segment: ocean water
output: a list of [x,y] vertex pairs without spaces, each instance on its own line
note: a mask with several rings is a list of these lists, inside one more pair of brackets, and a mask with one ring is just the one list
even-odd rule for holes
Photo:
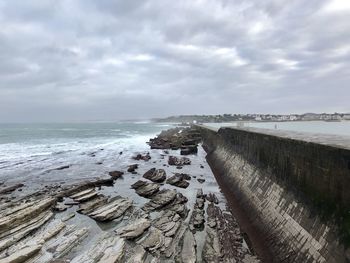
[[251,127],[268,129],[287,130],[300,132],[328,134],[346,136],[350,136],[350,121],[333,122],[315,121],[297,121],[293,122],[244,122],[237,123],[239,122],[227,123],[207,123],[205,124],[215,128],[234,126],[232,127]]
[[[58,182],[70,180],[83,180],[88,178],[105,176],[107,169],[120,168],[130,164],[130,158],[137,152],[148,152],[149,148],[146,142],[164,129],[171,128],[173,124],[145,123],[132,123],[82,123],[50,124],[0,124],[0,182],[27,182],[43,184],[48,182]],[[59,172],[54,170],[68,164],[70,168]]]

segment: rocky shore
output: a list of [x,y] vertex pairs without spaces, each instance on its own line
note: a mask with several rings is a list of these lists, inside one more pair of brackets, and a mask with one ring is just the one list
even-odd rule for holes
[[[151,150],[147,153],[136,153],[130,160],[130,164],[122,170],[111,170],[104,177],[97,179],[66,186],[60,185],[48,186],[39,191],[22,196],[8,197],[9,192],[16,195],[26,185],[0,185],[0,263],[37,262],[99,262],[103,263],[116,262],[254,262],[260,262],[253,254],[246,245],[236,220],[227,207],[226,202],[204,158],[205,154],[199,144],[201,140],[198,132],[190,128],[176,128],[163,132],[149,142]],[[65,168],[58,171],[65,173]]]

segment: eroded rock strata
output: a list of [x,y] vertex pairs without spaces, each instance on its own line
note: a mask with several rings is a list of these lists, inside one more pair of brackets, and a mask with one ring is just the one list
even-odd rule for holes
[[[66,186],[47,187],[42,191],[27,195],[10,202],[0,202],[0,263],[17,262],[71,262],[76,263],[85,262],[89,263],[124,262],[132,263],[143,262],[259,262],[243,244],[243,236],[235,219],[229,211],[222,209],[222,197],[208,191],[208,179],[201,185],[201,189],[196,188],[198,182],[191,183],[191,178],[198,176],[203,172],[199,165],[194,166],[201,170],[190,169],[188,173],[174,173],[175,167],[166,167],[167,160],[160,158],[157,164],[145,162],[129,166],[129,171],[134,173],[137,168],[146,172],[141,180],[140,176],[124,176],[124,180],[114,180],[122,176],[122,172],[116,170],[109,173],[110,177]],[[172,152],[172,161],[176,166],[190,164],[190,159],[179,156]],[[181,145],[190,145],[200,140],[190,141],[187,137],[179,145],[172,140],[167,141],[167,145],[181,149]],[[143,161],[144,157],[136,155],[138,161]],[[173,174],[167,180],[166,173]],[[159,150],[159,155],[168,153]],[[160,140],[154,140],[155,146]]]

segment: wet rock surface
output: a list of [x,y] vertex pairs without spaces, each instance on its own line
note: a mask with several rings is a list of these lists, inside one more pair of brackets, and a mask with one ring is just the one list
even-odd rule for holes
[[[172,147],[178,146],[178,150],[151,150],[149,156],[157,163],[147,162],[142,158],[137,158],[131,166],[124,164],[119,167],[106,167],[104,173],[108,178],[93,179],[73,184],[56,184],[45,187],[40,191],[13,198],[4,193],[0,202],[0,263],[9,262],[95,262],[148,262],[259,262],[244,244],[243,236],[234,217],[226,208],[226,202],[217,185],[213,176],[204,159],[205,154],[202,148],[198,148],[198,154],[183,160],[180,152],[184,144],[190,146],[194,143],[187,138],[179,144],[173,143]],[[168,166],[166,155],[177,157],[173,163],[189,162],[193,165],[183,165],[182,173],[176,173],[176,166]],[[121,177],[125,168],[134,174],[138,168],[138,174]],[[191,177],[205,179],[202,185]],[[11,195],[18,194],[14,190]],[[172,175],[166,179],[166,174]],[[97,167],[104,166],[104,162]],[[143,180],[140,174],[144,173]]]
[[150,180],[154,182],[163,182],[166,178],[166,173],[164,169],[159,169],[153,168],[149,170],[142,176],[145,178]]
[[190,180],[191,178],[190,176],[186,174],[177,173],[175,174],[169,178],[168,178],[166,182],[169,184],[179,187],[183,188],[187,188],[188,187],[190,183],[186,180]]
[[135,189],[136,193],[141,196],[146,197],[150,197],[154,195],[155,193],[159,191],[159,185],[154,183],[145,182],[145,181],[140,180],[138,181],[132,185],[131,184],[131,188]]
[[162,132],[155,138],[151,139],[148,143],[151,147],[151,149],[170,149],[174,150],[181,149],[181,154],[188,154],[197,153],[198,149],[197,148],[198,144],[201,140],[200,133],[196,130],[192,128],[188,127],[187,128],[181,127],[170,129]]
[[109,172],[109,174],[114,180],[122,177],[124,173],[125,172],[119,171],[113,171]]
[[149,151],[148,153],[144,154],[137,154],[137,155],[132,157],[132,159],[136,160],[140,161],[138,160],[149,161],[151,158]]
[[190,165],[191,163],[190,159],[186,157],[179,157],[173,156],[169,156],[168,160],[168,164],[170,165],[177,166]]

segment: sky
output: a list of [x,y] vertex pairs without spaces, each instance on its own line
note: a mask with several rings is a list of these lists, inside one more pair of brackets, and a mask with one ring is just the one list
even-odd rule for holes
[[350,112],[350,0],[345,0],[179,0],[175,1],[161,0],[98,0],[33,0],[27,1],[1,0],[0,8],[0,122],[78,121],[138,119],[184,114],[260,113]]

